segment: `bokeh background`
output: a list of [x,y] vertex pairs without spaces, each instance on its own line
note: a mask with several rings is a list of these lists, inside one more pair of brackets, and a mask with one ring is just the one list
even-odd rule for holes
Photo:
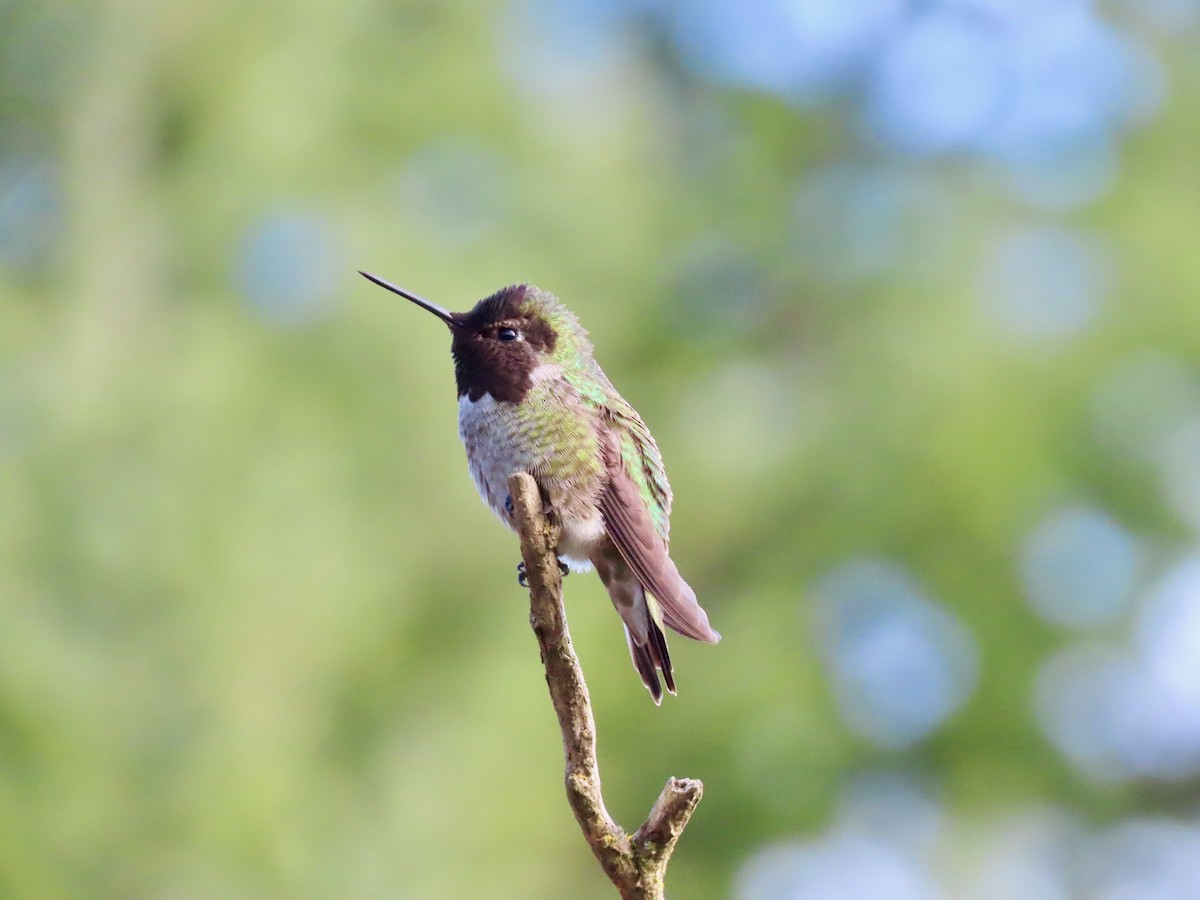
[[1200,6],[1193,0],[491,0],[483,2],[8,2],[0,4],[0,896],[27,898],[598,898],[611,896],[563,801],[560,744],[514,570],[518,546],[477,500],[459,447],[447,334],[435,320],[357,277],[364,267],[459,310],[502,285],[525,279],[561,294],[590,329],[603,366],[656,432],[676,491],[673,554],[726,638],[717,648],[673,640],[680,694],[654,709],[632,672],[616,617],[594,576],[567,580],[572,631],[594,694],[607,799],[621,822],[637,825],[669,774],[703,777],[707,793],[671,864],[670,893],[687,898],[835,900],[1165,900],[1200,897]]

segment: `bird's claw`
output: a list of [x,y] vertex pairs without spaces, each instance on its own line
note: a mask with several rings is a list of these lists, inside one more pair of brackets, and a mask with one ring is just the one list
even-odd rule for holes
[[514,507],[511,495],[506,495],[504,502],[504,509],[508,517],[511,519],[514,514]]
[[[524,561],[520,561],[517,566],[517,579],[520,586],[525,588],[529,587],[528,573]],[[569,574],[570,570],[568,566],[560,557],[556,559],[561,577],[565,577]]]

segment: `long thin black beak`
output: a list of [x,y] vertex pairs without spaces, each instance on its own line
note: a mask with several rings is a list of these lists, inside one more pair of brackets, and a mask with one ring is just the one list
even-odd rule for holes
[[359,274],[374,283],[398,295],[407,299],[440,318],[452,328],[458,324],[453,313],[440,306],[374,275],[360,270]]

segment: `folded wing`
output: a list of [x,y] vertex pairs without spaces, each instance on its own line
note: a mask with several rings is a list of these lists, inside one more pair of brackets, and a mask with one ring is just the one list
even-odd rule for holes
[[666,541],[656,524],[646,501],[630,473],[630,464],[641,466],[641,459],[626,459],[628,454],[637,452],[636,442],[623,442],[615,430],[604,430],[601,445],[607,477],[607,483],[600,498],[600,508],[608,534],[622,556],[644,587],[659,603],[665,624],[689,638],[710,643],[717,643],[721,637],[711,626],[693,591],[683,579],[669,555]]

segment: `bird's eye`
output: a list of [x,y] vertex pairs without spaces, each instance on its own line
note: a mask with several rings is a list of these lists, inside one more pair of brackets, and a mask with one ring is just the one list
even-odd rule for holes
[[518,332],[516,329],[509,327],[502,327],[497,332],[497,338],[502,342],[510,342],[514,341],[519,337]]

